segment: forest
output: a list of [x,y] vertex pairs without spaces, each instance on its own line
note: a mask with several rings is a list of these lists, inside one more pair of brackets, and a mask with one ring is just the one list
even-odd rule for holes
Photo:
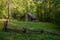
[[56,36],[55,34],[54,36],[52,35],[42,33],[44,34],[21,34],[13,32],[7,32],[1,31],[5,28],[17,29],[18,30],[22,28],[22,29],[25,28],[29,28],[42,29],[46,30],[50,31],[48,30],[59,32],[58,35],[60,32],[60,0],[0,0],[0,33],[1,37],[0,35],[0,40],[21,40],[19,39],[24,40],[41,40],[39,39],[44,40],[60,40],[60,36]]
[[[1,19],[8,18],[5,16],[9,16],[9,19],[11,16],[11,19],[15,19],[21,21],[23,20],[21,18],[25,13],[26,10],[26,13],[30,13],[35,15],[37,18],[35,19],[40,21],[38,22],[50,22],[59,24],[60,22],[60,15],[59,17],[60,13],[60,1],[58,0],[17,0],[19,1],[15,0],[10,1],[12,0],[10,0],[6,2],[5,0],[0,0],[0,17]],[[7,3],[8,3],[8,4],[7,5]],[[8,6],[8,7],[7,8],[7,6]],[[6,11],[7,10],[9,11]],[[7,12],[8,12],[8,13],[7,14]]]

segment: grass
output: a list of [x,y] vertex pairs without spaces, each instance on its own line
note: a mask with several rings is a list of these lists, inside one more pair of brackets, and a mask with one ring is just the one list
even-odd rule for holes
[[[60,40],[60,36],[53,35],[43,34],[21,34],[13,32],[6,32],[0,31],[0,40]],[[25,22],[14,20],[10,22],[9,21],[8,27],[10,28],[14,28],[19,29],[24,27],[29,28],[35,28],[48,30],[59,31],[60,31],[59,28],[59,26],[51,23],[43,22]],[[4,22],[0,22],[0,30],[4,29],[3,28]]]
[[19,29],[24,27],[29,28],[35,28],[40,29],[51,30],[56,31],[60,31],[59,29],[60,29],[58,25],[50,23],[44,22],[25,22],[14,20],[10,22],[9,21],[9,25],[12,29],[13,28]]
[[[60,40],[60,36],[56,36],[44,34],[22,34],[10,32],[0,32],[0,40]],[[3,35],[2,36],[2,34],[3,34]]]
[[0,21],[0,30],[2,30],[4,25],[4,22],[2,21]]

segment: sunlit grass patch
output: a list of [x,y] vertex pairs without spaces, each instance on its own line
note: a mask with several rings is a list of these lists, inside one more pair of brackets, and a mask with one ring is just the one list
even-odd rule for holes
[[0,21],[0,30],[2,30],[4,25],[4,22],[2,21]]
[[57,25],[52,23],[42,22],[27,22],[14,20],[10,22],[9,21],[9,25],[12,29],[13,28],[19,29],[24,27],[27,28],[31,28],[44,29],[49,30],[53,30],[57,31],[58,30],[59,31],[58,27],[60,26]]

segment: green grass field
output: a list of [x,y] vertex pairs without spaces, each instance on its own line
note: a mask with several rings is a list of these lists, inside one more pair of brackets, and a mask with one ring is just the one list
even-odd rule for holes
[[60,40],[60,36],[49,35],[45,34],[22,34],[10,32],[0,32],[0,40]]
[[[21,34],[13,32],[6,32],[0,31],[0,40],[60,40],[60,36],[55,35],[51,35],[50,33],[50,35],[46,34]],[[47,30],[60,31],[59,28],[59,26],[51,23],[43,22],[25,22],[14,20],[10,22],[9,21],[8,27],[11,28],[19,29],[24,27],[28,28],[32,28],[43,29]],[[3,28],[3,24],[5,23],[1,22],[0,23],[0,30],[4,29]]]
[[8,23],[10,24],[8,25],[10,28],[14,28],[19,29],[24,27],[27,28],[33,28],[40,29],[51,30],[55,31],[60,31],[59,28],[60,30],[60,27],[58,25],[46,22],[25,22],[14,20]]

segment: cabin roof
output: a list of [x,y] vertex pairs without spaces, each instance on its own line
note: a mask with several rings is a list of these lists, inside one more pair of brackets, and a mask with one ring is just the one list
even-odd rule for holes
[[30,17],[35,18],[37,17],[33,14],[29,13],[27,13]]
[[[37,17],[33,14],[29,13],[26,14],[28,15],[32,18],[36,18]],[[25,17],[26,13],[25,13],[21,18]]]

